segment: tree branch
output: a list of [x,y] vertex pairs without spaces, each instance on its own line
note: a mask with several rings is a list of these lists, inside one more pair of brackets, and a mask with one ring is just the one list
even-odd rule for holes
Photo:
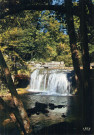
[[[38,4],[33,3],[28,0],[22,3],[20,2],[21,0],[17,3],[11,3],[13,2],[9,3],[9,0],[6,1],[8,2],[4,3],[0,3],[0,11],[1,9],[0,15],[0,19],[4,18],[5,16],[15,14],[20,12],[24,10],[40,10],[38,11],[47,10],[52,10],[61,12],[63,14],[67,13],[66,12],[66,6],[65,8],[64,4],[60,5],[52,5],[48,3],[49,4],[42,4],[38,3]],[[79,6],[74,6],[72,7],[73,13],[74,15],[79,16]]]

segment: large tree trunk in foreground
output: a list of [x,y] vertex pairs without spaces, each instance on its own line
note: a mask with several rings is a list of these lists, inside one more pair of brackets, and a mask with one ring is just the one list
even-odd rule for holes
[[25,110],[22,102],[19,97],[19,95],[18,95],[12,79],[11,76],[11,75],[5,61],[1,52],[0,50],[0,66],[2,67],[3,73],[3,75],[4,73],[6,78],[8,89],[9,87],[10,92],[12,96],[16,111],[18,116],[19,116],[19,120],[20,122],[19,123],[21,127],[25,134],[28,134],[30,130],[30,123],[29,119]]
[[[10,118],[14,121],[17,121],[18,123],[18,125],[22,131],[26,134],[26,132],[23,125],[22,120],[22,119],[19,114],[17,109],[13,107],[10,107],[0,96],[0,104],[2,105],[4,112],[5,113],[9,113]],[[11,116],[12,113],[12,118]],[[14,113],[14,117],[13,115]]]
[[83,86],[83,128],[87,127],[90,128],[89,132],[93,131],[92,130],[92,90],[90,80],[90,60],[89,55],[88,40],[87,28],[86,19],[87,15],[86,14],[87,10],[86,12],[87,5],[86,4],[87,0],[80,0],[80,12],[81,10],[80,19],[80,25],[81,41],[82,52],[83,68],[83,83],[84,81]]
[[68,32],[70,41],[70,45],[72,56],[73,64],[75,72],[77,76],[77,80],[81,83],[80,84],[82,83],[81,79],[80,66],[79,62],[78,51],[76,43],[76,36],[74,27],[74,23],[72,11],[72,0],[65,0],[66,14],[66,19],[68,28]]

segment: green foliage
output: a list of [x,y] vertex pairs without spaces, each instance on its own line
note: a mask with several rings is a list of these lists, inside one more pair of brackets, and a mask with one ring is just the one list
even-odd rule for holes
[[57,61],[64,61],[65,62],[65,66],[72,66],[72,62],[70,49],[69,45],[60,43],[61,44],[58,44],[57,48],[57,52],[58,54],[56,58]]
[[64,60],[64,61],[66,65],[71,65],[72,63],[69,45],[69,37],[63,33],[62,25],[55,17],[55,12],[51,11],[24,11],[17,15],[9,16],[8,16],[1,20],[0,31],[0,39],[1,49],[4,55],[8,65],[13,74],[16,74],[18,70],[21,70],[24,66],[24,70],[27,69],[26,63],[26,61],[35,60],[33,59],[40,61],[49,61],[56,60],[60,61]]

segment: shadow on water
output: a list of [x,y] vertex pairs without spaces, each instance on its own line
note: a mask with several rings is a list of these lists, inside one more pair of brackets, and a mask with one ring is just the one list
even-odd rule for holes
[[27,111],[27,113],[31,121],[33,128],[34,134],[37,135],[60,135],[62,134],[67,135],[65,134],[69,135],[73,134],[77,135],[81,134],[81,127],[82,129],[81,122],[82,124],[81,115],[81,109],[79,109],[79,107],[78,96],[57,96],[41,95],[33,94],[29,93],[29,94],[22,95],[21,97],[24,103],[24,105]]
[[[36,135],[70,135],[74,134],[76,135],[81,133],[81,125],[82,121],[81,117],[82,111],[80,108],[80,98],[79,100],[78,96],[73,96],[72,94],[75,87],[75,82],[73,82],[74,78],[74,73],[73,71],[51,70],[36,70],[32,73],[31,77],[30,86],[31,87],[29,90],[30,92],[20,95],[21,99],[23,102],[25,108],[30,119],[30,122],[33,128],[33,134]],[[13,135],[21,135],[16,131],[16,127],[13,133],[12,131]],[[12,134],[8,134],[7,132],[7,135],[12,135]],[[22,79],[22,78],[23,77],[19,78]]]
[[80,131],[81,128],[76,126],[74,121],[74,123],[63,122],[63,123],[54,124],[48,127],[46,127],[34,134],[39,135],[73,135],[73,134],[77,135],[81,135],[81,129]]
[[[32,94],[31,92],[29,93],[28,93],[21,95],[20,96],[24,104],[24,106],[26,110],[30,120],[31,124],[33,128],[33,134],[31,135],[74,135],[81,135],[81,127],[82,129],[81,122],[81,109],[79,109],[79,107],[78,96],[58,96],[46,95],[42,95]],[[17,125],[17,124],[10,128],[9,127],[4,129],[0,135],[20,135],[19,128]]]
[[40,135],[54,135],[69,134],[73,134],[77,135],[77,134],[81,133],[81,128],[82,116],[81,118],[82,111],[80,108],[80,103],[78,97],[79,96],[73,96],[72,94],[75,88],[76,88],[76,84],[74,76],[74,71],[68,70],[63,70],[59,69],[55,70],[49,69],[51,70],[45,69],[41,69],[43,70],[37,69],[31,75],[30,88],[29,90],[30,92],[22,96],[21,97],[23,101],[25,107],[27,111],[27,113],[30,119],[33,129],[35,135],[39,134]]

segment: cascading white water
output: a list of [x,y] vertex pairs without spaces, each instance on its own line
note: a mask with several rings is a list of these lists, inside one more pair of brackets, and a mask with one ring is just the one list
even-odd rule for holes
[[68,75],[67,77],[68,72],[63,70],[50,70],[46,69],[42,70],[40,69],[36,69],[31,75],[30,87],[29,91],[38,92],[49,94],[52,94],[50,95],[55,94],[70,95],[71,85],[71,81],[68,80]]

